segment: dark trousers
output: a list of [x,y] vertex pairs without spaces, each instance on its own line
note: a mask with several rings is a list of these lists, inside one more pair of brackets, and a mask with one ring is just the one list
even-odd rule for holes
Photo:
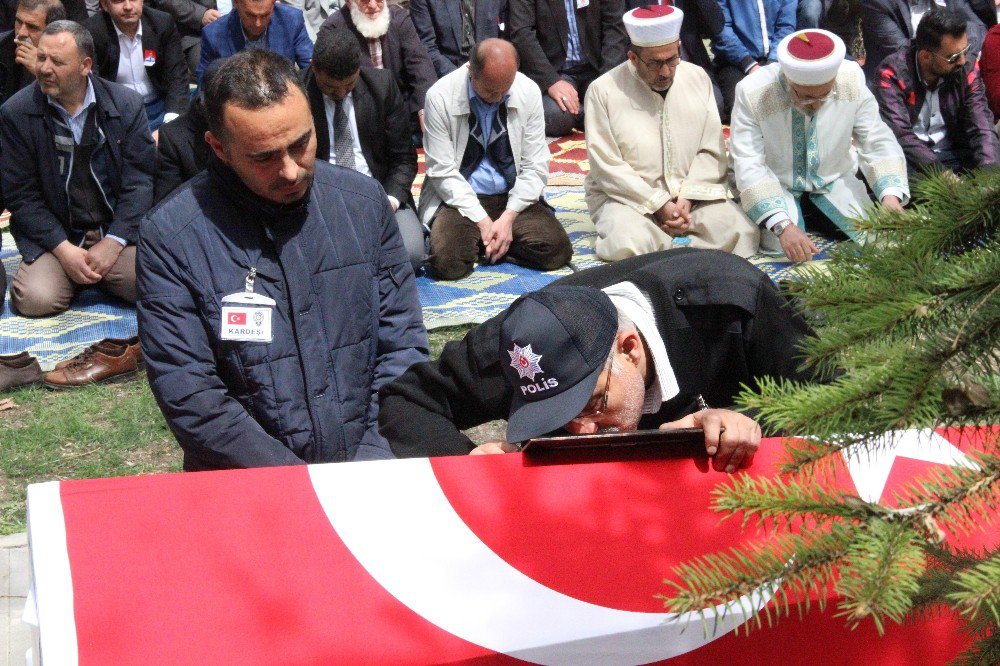
[[[544,271],[554,270],[567,264],[572,256],[572,245],[565,231],[549,206],[539,201],[521,212],[514,221],[512,229],[513,239],[504,260]],[[431,224],[429,265],[436,278],[446,280],[456,280],[472,273],[476,259],[483,255],[484,248],[477,222],[464,217],[456,208],[442,204]],[[507,195],[481,195],[477,198],[493,221],[506,210]]]
[[557,103],[546,91],[542,89],[543,108],[545,120],[545,130],[547,136],[564,136],[573,132],[574,128],[584,129],[584,99],[587,89],[598,74],[589,64],[583,63],[560,73],[560,78],[571,83],[578,92],[579,106],[579,114],[573,114],[562,110]]
[[[735,98],[735,87],[745,76],[743,69],[738,65],[733,64],[726,62],[722,62],[717,60],[715,70],[715,80],[721,91],[723,100],[723,111],[721,118],[723,124],[729,124]],[[760,64],[765,65],[767,61],[762,59]]]
[[6,273],[1,263],[0,266],[0,312],[2,312],[6,297],[7,289]]

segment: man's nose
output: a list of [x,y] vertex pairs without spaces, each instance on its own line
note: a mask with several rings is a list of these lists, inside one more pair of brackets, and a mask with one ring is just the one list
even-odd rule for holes
[[298,165],[290,155],[286,154],[282,161],[280,172],[280,176],[284,179],[290,182],[297,180],[298,172]]

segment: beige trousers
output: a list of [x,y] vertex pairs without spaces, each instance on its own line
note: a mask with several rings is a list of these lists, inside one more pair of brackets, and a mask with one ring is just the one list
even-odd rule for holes
[[599,236],[596,242],[596,254],[604,261],[614,261],[637,255],[684,246],[706,249],[716,249],[747,257],[756,254],[759,242],[759,228],[746,217],[738,205],[731,201],[693,202],[692,223],[687,235],[677,242],[657,225],[652,216],[643,215],[631,207],[614,200],[608,200],[591,214]]

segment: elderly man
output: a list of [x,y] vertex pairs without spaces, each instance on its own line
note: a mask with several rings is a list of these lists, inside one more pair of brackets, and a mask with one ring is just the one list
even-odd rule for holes
[[232,0],[233,11],[205,26],[202,32],[200,58],[197,74],[199,82],[206,66],[215,59],[227,57],[244,50],[255,48],[271,50],[292,60],[303,70],[307,68],[312,57],[312,42],[309,38],[301,11],[284,3],[276,4],[276,0]]
[[509,0],[510,19],[508,29],[511,41],[516,45],[521,62],[521,70],[543,90],[546,135],[563,136],[584,125],[584,100],[587,89],[594,79],[625,61],[626,39],[621,17],[625,10],[624,0]]
[[101,77],[125,85],[143,96],[150,130],[155,133],[164,122],[169,122],[187,110],[189,101],[188,74],[178,32],[172,18],[167,13],[143,6],[143,0],[101,0],[102,11],[91,17],[86,24],[94,39],[97,71]]
[[155,153],[140,95],[120,85],[92,76],[93,43],[87,30],[73,21],[56,21],[45,28],[39,41],[37,73],[39,82],[19,92],[0,109],[0,147],[3,155],[2,188],[11,216],[11,230],[23,259],[12,281],[11,306],[23,316],[38,317],[66,311],[77,291],[92,285],[132,303],[135,299],[135,248],[139,219],[152,206]]
[[60,0],[23,0],[17,4],[14,22],[14,30],[0,35],[0,104],[6,101],[18,91],[35,82],[35,68],[38,44],[43,30],[49,23],[66,18],[66,12]]
[[373,177],[381,183],[387,195],[414,271],[418,271],[426,254],[424,229],[416,215],[411,188],[417,172],[417,156],[411,140],[411,130],[405,103],[391,74],[387,71],[360,67],[360,49],[353,35],[345,27],[321,31],[314,50],[314,58],[306,79],[306,86],[317,134],[317,157]]
[[723,408],[731,407],[742,383],[753,386],[763,377],[810,380],[811,374],[798,367],[794,350],[811,331],[805,321],[790,308],[768,277],[742,259],[726,253],[686,248],[636,257],[575,273],[515,302],[509,310],[472,329],[463,340],[449,343],[437,361],[418,364],[381,390],[380,427],[398,457],[467,454],[474,446],[459,430],[497,419],[508,418],[506,441],[481,444],[476,453],[510,451],[511,445],[561,429],[584,434],[604,431],[699,426],[705,429],[705,444],[717,470],[732,471],[749,463],[760,439],[760,429],[752,419]]
[[738,84],[730,144],[741,203],[751,220],[765,227],[761,243],[767,250],[782,251],[791,261],[806,261],[819,251],[804,231],[810,229],[836,237],[858,239],[850,219],[862,215],[872,202],[865,185],[855,174],[859,167],[876,199],[889,209],[900,210],[910,196],[903,152],[879,114],[877,104],[857,63],[844,60],[846,49],[840,37],[821,29],[794,32],[777,46],[779,61],[752,74]]
[[536,85],[518,71],[517,53],[509,42],[490,38],[477,45],[467,66],[457,69],[434,85],[427,96],[427,124],[424,140],[427,171],[418,211],[421,220],[430,227],[430,266],[439,279],[456,280],[470,273],[478,256],[493,264],[506,258],[539,270],[553,270],[568,263],[573,249],[564,229],[542,197],[548,174],[549,150],[545,139],[541,95]]
[[587,204],[598,231],[597,256],[609,261],[684,245],[723,250],[748,257],[756,252],[760,233],[727,194],[728,165],[718,112],[715,105],[711,81],[703,69],[679,59],[679,36],[684,13],[671,5],[656,5],[627,12],[623,20],[632,43],[626,62],[594,81],[586,98],[586,129],[590,170],[585,183]]
[[346,4],[326,21],[320,31],[339,27],[349,29],[354,35],[362,49],[361,66],[366,68],[385,69],[395,76],[397,84],[407,103],[414,130],[424,131],[424,109],[427,92],[437,79],[432,61],[416,30],[408,12],[401,7],[389,4],[383,0],[346,0]]
[[377,427],[377,389],[426,356],[427,342],[413,276],[387,197],[377,182],[354,171],[316,160],[316,137],[308,101],[292,62],[272,52],[253,48],[229,58],[216,73],[206,93],[207,139],[214,153],[207,170],[190,181],[143,220],[138,259],[138,322],[152,391],[184,453],[184,469],[195,470],[296,464],[392,457]]
[[966,58],[969,48],[965,19],[954,13],[938,9],[926,13],[920,22],[914,43],[889,56],[882,62],[876,93],[883,118],[895,134],[905,153],[908,168],[912,174],[933,167],[943,167],[958,172],[981,167],[993,167],[1000,163],[1000,148],[978,67]]

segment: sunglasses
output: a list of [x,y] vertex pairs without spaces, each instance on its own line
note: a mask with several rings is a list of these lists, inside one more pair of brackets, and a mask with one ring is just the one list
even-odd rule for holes
[[935,56],[944,60],[951,65],[957,64],[969,51],[971,47],[971,43],[965,47],[965,48],[958,52],[954,53],[949,56],[945,56],[933,51],[931,53]]

